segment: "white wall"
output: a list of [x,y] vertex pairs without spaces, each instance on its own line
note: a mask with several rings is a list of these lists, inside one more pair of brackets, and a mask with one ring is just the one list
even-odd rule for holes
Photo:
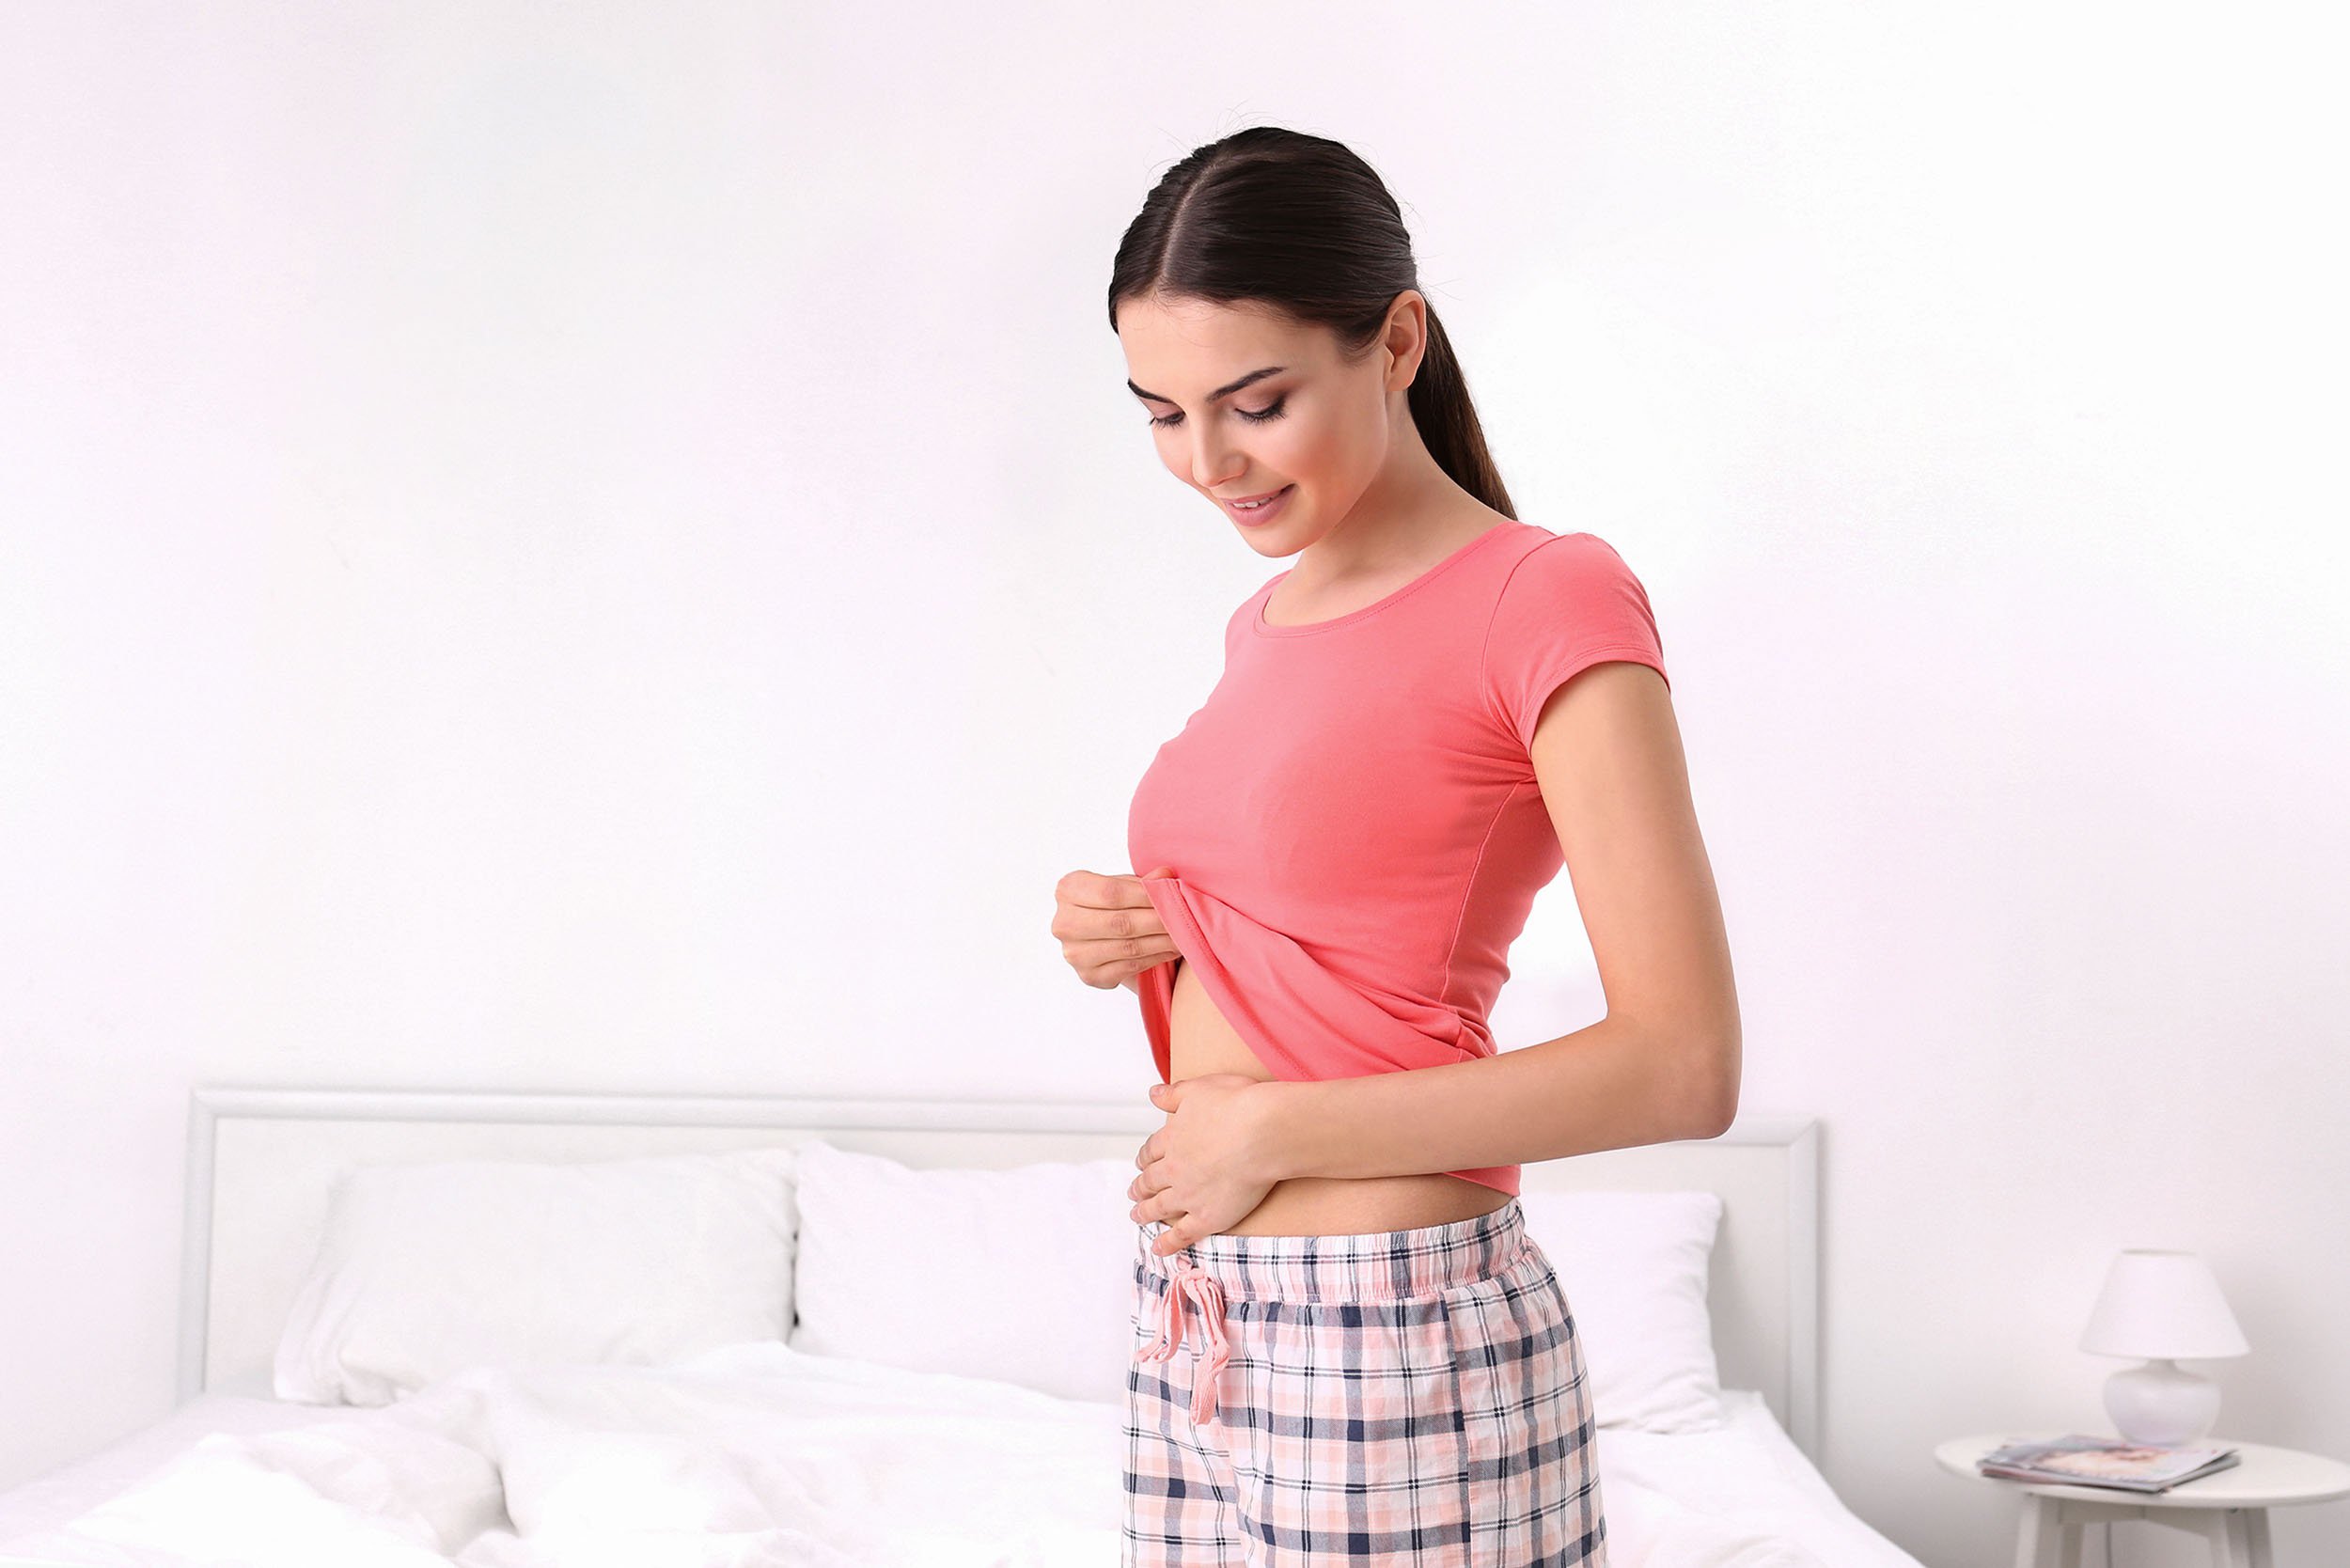
[[[2339,100],[2310,26],[2284,10],[2166,21],[2126,6],[1807,4],[1761,7],[12,6],[0,20],[0,1484],[84,1453],[169,1408],[185,1097],[197,1083],[1115,1098],[1152,1077],[1132,996],[1078,985],[1045,929],[1060,872],[1120,870],[1132,782],[1214,678],[1223,617],[1271,569],[1156,464],[1103,309],[1112,246],[1160,170],[1199,141],[1268,120],[1348,141],[1396,190],[1523,516],[1607,536],[1644,576],[1659,615],[1746,1008],[1745,1108],[1820,1116],[1825,1151],[1825,1471],[1856,1511],[1936,1568],[2004,1559],[2013,1501],[1932,1465],[1945,1435],[2100,1425],[2104,1362],[2072,1348],[2109,1255],[2126,1245],[2194,1247],[2218,1271],[2254,1351],[2223,1364],[2220,1435],[2350,1453],[2345,1033],[2343,318]],[[1580,1027],[1601,1006],[1563,875],[1538,910],[1495,1025],[1511,1045]],[[2280,1512],[2280,1561],[2350,1550],[2350,1505]],[[2191,1544],[2133,1523],[2114,1542],[2131,1563],[2200,1562]]]

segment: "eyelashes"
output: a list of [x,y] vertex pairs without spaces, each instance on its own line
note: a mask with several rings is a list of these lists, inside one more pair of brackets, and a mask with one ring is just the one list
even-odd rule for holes
[[[1281,416],[1286,405],[1286,395],[1264,410],[1257,411],[1238,408],[1234,411],[1242,418],[1253,423],[1265,423]],[[1169,428],[1181,422],[1182,415],[1150,417],[1149,422],[1152,427]]]

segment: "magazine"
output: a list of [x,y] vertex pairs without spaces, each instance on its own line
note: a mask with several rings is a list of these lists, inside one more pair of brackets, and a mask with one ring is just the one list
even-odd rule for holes
[[1976,1461],[1981,1474],[2025,1481],[2106,1487],[2146,1493],[2161,1492],[2182,1482],[2241,1464],[2240,1450],[2227,1446],[2149,1447],[2129,1444],[2113,1437],[2071,1434],[2052,1440],[2015,1441],[1995,1449]]

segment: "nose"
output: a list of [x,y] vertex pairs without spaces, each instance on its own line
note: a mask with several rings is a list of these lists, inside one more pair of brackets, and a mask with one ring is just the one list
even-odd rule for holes
[[1229,478],[1221,472],[1231,465],[1223,454],[1223,449],[1212,444],[1204,436],[1194,444],[1191,461],[1192,480],[1197,487],[1211,494],[1229,483]]
[[1161,1305],[1158,1331],[1152,1342],[1139,1355],[1142,1361],[1167,1361],[1183,1341],[1182,1307],[1186,1297],[1193,1302],[1200,1325],[1205,1354],[1194,1360],[1191,1411],[1195,1422],[1207,1422],[1214,1418],[1217,1378],[1229,1361],[1229,1346],[1220,1284],[1212,1275],[1180,1253],[1170,1255],[1172,1277]]

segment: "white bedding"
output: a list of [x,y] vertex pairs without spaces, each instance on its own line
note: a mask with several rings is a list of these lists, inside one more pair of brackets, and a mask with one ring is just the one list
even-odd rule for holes
[[[270,1568],[401,1568],[451,1562],[476,1568],[1100,1568],[1119,1561],[1121,1406],[1058,1398],[1008,1383],[889,1368],[760,1341],[726,1346],[670,1368],[558,1364],[465,1372],[380,1409],[308,1406],[227,1391],[209,1393],[111,1448],[0,1496],[0,1561],[148,1567],[210,1558]],[[1732,1420],[1720,1431],[1668,1435],[1604,1427],[1598,1445],[1612,1568],[1919,1568],[1919,1562],[1850,1513],[1751,1390],[1724,1390]]]

